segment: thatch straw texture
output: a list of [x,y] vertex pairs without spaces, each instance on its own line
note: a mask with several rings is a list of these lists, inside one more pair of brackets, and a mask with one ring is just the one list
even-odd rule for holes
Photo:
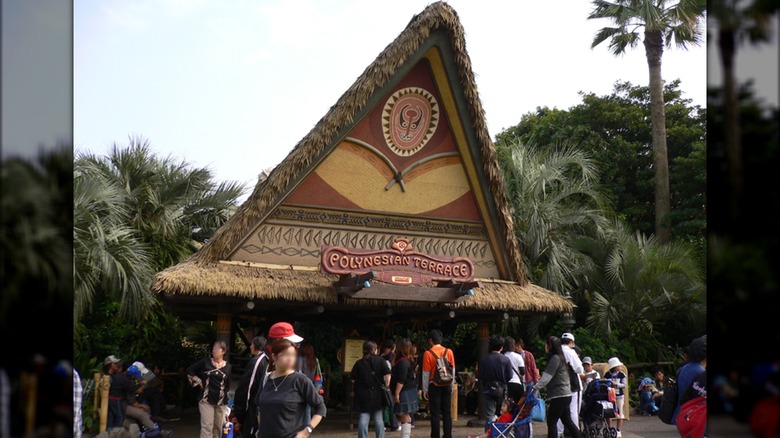
[[[189,261],[175,266],[158,274],[151,288],[155,293],[172,293],[180,295],[198,295],[231,297],[260,300],[281,299],[291,301],[324,304],[334,304],[340,302],[331,284],[339,277],[319,272],[261,268],[233,265],[222,263],[199,265]],[[506,282],[493,283],[482,280],[482,287],[476,290],[476,295],[460,303],[444,305],[449,308],[497,311],[548,313],[560,313],[571,309],[571,304],[559,295],[529,283],[523,286]],[[393,301],[345,298],[343,304],[361,306],[424,307],[432,305],[427,302]]]
[[[462,87],[482,155],[481,158],[498,213],[498,219],[502,229],[504,247],[508,253],[510,276],[521,285],[529,283],[525,273],[500,173],[495,149],[489,135],[483,109],[478,94],[470,59],[466,51],[464,31],[455,11],[446,3],[438,2],[430,5],[412,19],[405,30],[388,46],[379,55],[329,111],[270,174],[264,181],[258,182],[252,194],[229,221],[216,232],[212,239],[193,255],[192,260],[200,266],[205,266],[227,258],[231,250],[269,211],[280,194],[284,193],[292,181],[318,157],[334,140],[339,131],[353,123],[356,115],[366,104],[374,92],[387,83],[429,37],[437,29],[443,30],[449,38],[458,72],[458,79]],[[167,271],[157,283],[171,281],[172,273],[184,267]],[[173,287],[180,290],[185,288]]]

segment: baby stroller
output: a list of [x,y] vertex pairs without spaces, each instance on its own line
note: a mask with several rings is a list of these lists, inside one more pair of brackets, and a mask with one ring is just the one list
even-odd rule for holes
[[487,425],[490,432],[490,438],[531,438],[530,429],[530,424],[532,420],[530,416],[530,411],[536,403],[537,398],[535,390],[530,390],[518,401],[512,413],[513,417],[512,421],[507,423],[489,422]]
[[607,379],[596,379],[589,383],[583,395],[583,402],[580,414],[583,435],[593,438],[597,437],[601,435],[605,438],[617,438],[617,429],[609,426],[608,419],[616,418],[615,404],[616,400],[615,393],[611,380]]

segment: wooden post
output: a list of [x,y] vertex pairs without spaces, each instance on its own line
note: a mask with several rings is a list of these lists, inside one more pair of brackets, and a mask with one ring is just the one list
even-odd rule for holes
[[231,346],[232,318],[231,314],[220,311],[217,316],[216,327],[216,341],[224,341],[228,348],[228,355],[225,356],[224,360],[229,362],[229,354]]
[[99,418],[99,409],[100,395],[100,391],[99,391],[102,374],[98,372],[93,373],[94,385],[95,391],[94,389],[93,408],[93,417],[97,422]]
[[35,424],[37,397],[37,374],[33,373],[23,372],[20,375],[20,386],[22,409],[24,413],[25,424],[24,429],[26,435],[31,436],[35,430]]
[[109,391],[111,379],[109,375],[102,376],[99,389],[100,389],[100,415],[99,432],[105,432],[107,427],[108,411]]
[[458,384],[454,383],[452,386],[451,403],[451,415],[453,422],[458,420]]

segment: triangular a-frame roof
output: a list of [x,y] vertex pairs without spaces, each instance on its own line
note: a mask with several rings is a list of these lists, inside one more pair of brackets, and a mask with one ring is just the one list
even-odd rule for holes
[[[157,292],[185,292],[192,295],[217,294],[230,285],[201,284],[205,279],[202,269],[213,269],[218,264],[234,264],[229,267],[222,265],[218,282],[229,283],[231,274],[240,277],[258,277],[235,269],[249,252],[240,253],[241,249],[249,247],[261,255],[265,250],[246,241],[267,231],[257,231],[267,221],[280,218],[280,209],[287,208],[286,215],[306,215],[306,208],[290,211],[291,207],[301,207],[294,200],[305,196],[307,181],[320,176],[330,157],[352,144],[353,149],[367,148],[382,157],[392,169],[390,180],[398,171],[381,151],[351,136],[372,111],[378,114],[397,98],[415,87],[404,87],[406,79],[416,74],[434,83],[429,111],[446,129],[437,130],[450,136],[449,151],[428,158],[449,158],[452,171],[446,178],[458,179],[465,189],[456,192],[451,203],[424,213],[423,217],[428,223],[454,212],[465,212],[462,221],[474,221],[477,228],[484,227],[485,246],[493,256],[488,261],[494,268],[490,276],[498,283],[510,284],[527,295],[515,297],[515,301],[527,301],[526,310],[557,312],[570,309],[570,305],[561,297],[530,284],[524,269],[494,145],[490,138],[465,43],[464,31],[455,11],[446,3],[438,2],[430,5],[412,19],[406,28],[366,69],[328,112],[267,177],[258,183],[249,197],[211,239],[188,260],[158,274],[152,288]],[[362,204],[337,192],[331,198],[341,198],[343,204],[358,210],[371,210],[361,223],[376,219],[392,202]],[[485,303],[484,308],[507,308],[507,303]],[[307,272],[309,282],[322,282],[311,272]],[[294,288],[299,295],[304,293],[304,281]],[[387,186],[399,192],[392,180]],[[388,145],[393,142],[385,128]],[[396,174],[397,186],[404,181]],[[535,293],[540,294],[534,299],[527,300]],[[404,155],[404,151],[396,150],[397,155]],[[301,300],[316,299],[297,296]],[[446,230],[452,225],[443,224]]]

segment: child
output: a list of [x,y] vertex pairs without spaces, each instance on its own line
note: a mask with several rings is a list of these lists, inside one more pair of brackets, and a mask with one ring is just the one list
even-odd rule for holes
[[655,402],[655,394],[658,392],[651,378],[646,377],[641,380],[641,389],[639,392],[639,397],[640,403],[639,410],[642,415],[649,416],[656,415],[659,409]]
[[[502,402],[501,409],[501,416],[494,423],[511,423],[514,418],[513,410],[515,403],[512,399],[508,398]],[[492,427],[483,434],[481,435],[469,435],[468,438],[490,438],[492,435]]]
[[[623,424],[624,412],[625,386],[626,388],[627,377],[625,373],[617,368],[624,364],[616,357],[611,357],[608,362],[609,370],[603,377],[612,381],[615,390],[616,400],[615,406],[617,411],[616,413],[617,423],[617,438],[622,437],[621,428]],[[612,427],[612,419],[608,419],[609,426]]]
[[597,371],[593,369],[592,360],[590,357],[583,357],[582,362],[584,371],[584,375],[583,380],[584,380],[584,384],[583,388],[587,388],[588,385],[591,381],[600,379],[600,375]]

